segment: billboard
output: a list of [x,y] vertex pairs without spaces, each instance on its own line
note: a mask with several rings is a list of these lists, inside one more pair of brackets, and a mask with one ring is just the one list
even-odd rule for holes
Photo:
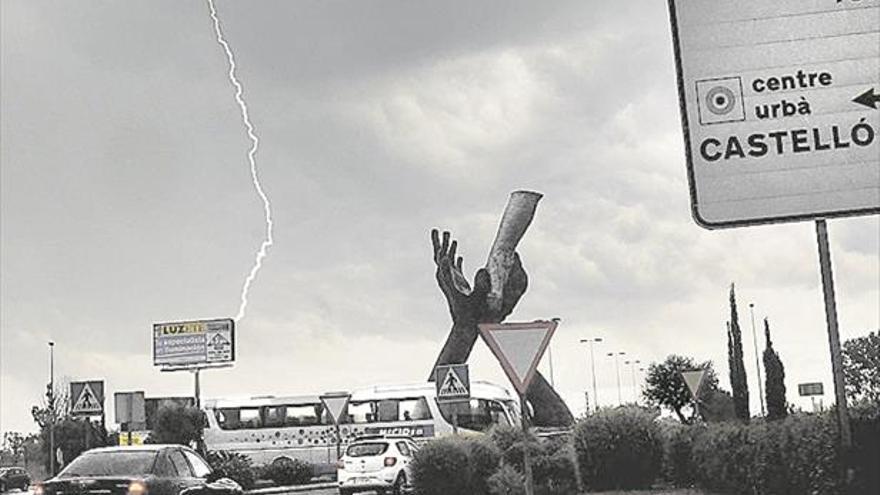
[[169,367],[206,366],[234,362],[234,321],[230,319],[205,320],[163,323],[157,323],[153,325],[153,361],[156,366]]
[[693,217],[703,228],[728,227],[880,212],[880,49],[880,0],[668,0],[674,47]]

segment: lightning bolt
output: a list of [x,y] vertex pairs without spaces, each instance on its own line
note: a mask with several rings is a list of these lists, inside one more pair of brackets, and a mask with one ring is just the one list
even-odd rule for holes
[[233,53],[223,35],[216,9],[213,0],[207,0],[217,41],[225,51],[229,66],[228,76],[230,81],[235,88],[235,99],[239,107],[244,125],[252,144],[247,154],[250,167],[251,176],[254,187],[263,203],[266,227],[266,236],[256,254],[255,261],[242,287],[238,312],[234,319],[237,322],[243,318],[248,302],[248,293],[252,283],[262,266],[263,259],[266,257],[268,248],[273,245],[273,225],[270,202],[261,185],[258,174],[255,157],[259,144],[259,139],[250,120],[247,106],[243,98],[243,87],[235,75],[236,67]]

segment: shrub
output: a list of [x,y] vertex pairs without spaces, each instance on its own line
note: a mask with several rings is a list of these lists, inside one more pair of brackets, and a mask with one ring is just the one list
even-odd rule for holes
[[489,493],[492,495],[525,495],[525,489],[523,476],[511,466],[507,464],[502,464],[500,468],[488,479]]
[[539,448],[538,454],[531,457],[535,487],[535,494],[540,495],[568,495],[579,492],[578,488],[573,448],[571,444],[571,437],[566,435],[553,437],[540,440],[538,444]]
[[468,456],[468,449],[464,446],[464,442],[455,438],[444,438],[427,443],[415,454],[412,464],[413,487],[416,494],[421,495],[466,495],[471,493],[469,489],[470,481],[470,462]]
[[750,425],[734,423],[707,426],[694,434],[692,457],[697,480],[703,487],[727,493],[755,495],[769,495],[836,494],[840,492],[839,477],[840,465],[836,447],[836,426],[830,415],[796,415],[781,421],[767,422],[756,422]]
[[501,457],[501,453],[498,447],[487,438],[473,438],[464,442],[469,460],[470,468],[470,493],[477,495],[489,494],[488,480],[498,469]]
[[292,459],[285,457],[276,460],[263,468],[260,477],[264,479],[270,479],[277,485],[282,486],[299,485],[308,483],[314,474],[314,470],[312,465],[298,459]]
[[678,487],[692,487],[695,483],[697,478],[693,456],[694,441],[697,434],[703,428],[699,426],[687,426],[677,422],[670,421],[661,423],[661,433],[663,441],[663,475],[667,481]]
[[240,453],[225,451],[215,451],[208,454],[207,459],[213,470],[210,480],[211,481],[221,478],[229,478],[237,482],[243,489],[247,490],[253,487],[255,479],[255,471],[252,466],[250,458]]
[[864,401],[857,404],[851,408],[851,426],[854,446],[853,453],[853,466],[856,471],[855,487],[857,493],[880,493],[880,472],[877,468],[880,464],[880,404]]
[[575,426],[574,435],[574,446],[581,475],[585,484],[592,490],[648,488],[661,475],[662,448],[659,427],[655,421],[656,414],[652,411],[636,407],[624,407],[615,409],[606,409],[584,419]]
[[170,443],[186,445],[196,444],[201,441],[203,429],[206,425],[206,419],[203,412],[199,408],[177,405],[167,405],[159,408],[156,415],[154,428],[145,442],[156,444],[166,444]]
[[539,439],[529,432],[528,437],[520,428],[508,427],[496,427],[490,433],[489,437],[501,452],[503,463],[518,472],[523,474],[523,445],[528,446],[535,490],[536,495],[566,495],[577,492],[577,478],[575,473],[574,456],[569,436],[561,436]]

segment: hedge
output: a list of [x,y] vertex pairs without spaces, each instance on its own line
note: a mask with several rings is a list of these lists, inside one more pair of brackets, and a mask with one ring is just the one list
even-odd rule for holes
[[840,493],[840,461],[836,446],[836,425],[829,415],[795,415],[779,422],[755,421],[748,425],[733,423],[707,426],[695,435],[692,454],[697,480],[702,487],[727,493],[749,495],[819,495]]
[[574,427],[574,446],[580,471],[584,484],[591,490],[629,489],[649,488],[661,475],[663,447],[659,424],[655,421],[656,411],[630,406],[613,409],[605,409],[585,418]]

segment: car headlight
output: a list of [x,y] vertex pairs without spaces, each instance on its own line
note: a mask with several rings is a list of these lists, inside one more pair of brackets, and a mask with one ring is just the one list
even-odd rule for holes
[[130,483],[127,491],[127,495],[146,495],[148,490],[146,485],[143,481],[139,480],[135,480]]

